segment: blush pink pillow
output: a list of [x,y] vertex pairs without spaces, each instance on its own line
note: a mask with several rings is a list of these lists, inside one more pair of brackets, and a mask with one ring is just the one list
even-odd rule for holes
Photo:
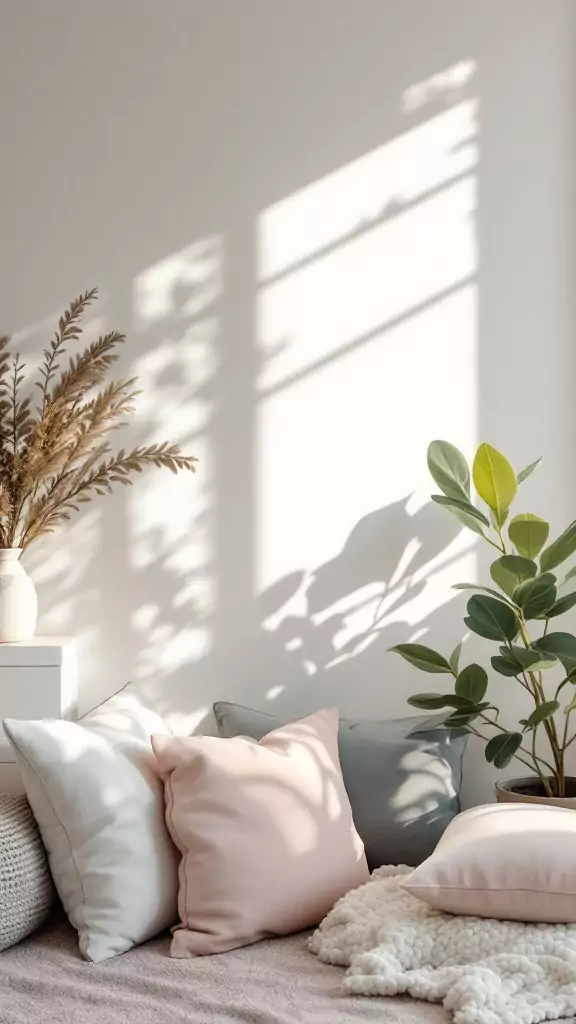
[[340,896],[369,879],[363,845],[354,827],[349,801],[344,787],[338,756],[338,711],[329,709],[267,734],[259,743],[246,738],[152,736],[152,743],[159,771],[165,782],[167,825],[181,855],[178,903],[180,922],[172,937],[171,956],[186,957],[223,952],[271,936],[283,935],[317,925]]
[[562,807],[519,803],[503,803],[476,807],[462,813],[450,823],[433,854],[410,874],[403,883],[403,888],[436,909],[454,914],[533,922],[576,923],[576,810]]

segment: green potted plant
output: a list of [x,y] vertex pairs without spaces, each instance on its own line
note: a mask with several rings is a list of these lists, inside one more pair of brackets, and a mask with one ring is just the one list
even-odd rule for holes
[[23,394],[29,381],[19,354],[10,355],[8,337],[0,337],[0,642],[21,641],[34,635],[37,615],[36,590],[20,561],[21,553],[39,538],[63,526],[83,503],[110,492],[115,486],[132,484],[132,477],[148,467],[165,468],[175,473],[195,469],[196,458],[183,454],[178,445],[165,442],[114,451],[107,440],[113,431],[124,424],[134,411],[136,377],[104,383],[107,373],[117,358],[117,347],[125,341],[125,335],[116,331],[105,333],[77,354],[68,357],[68,349],[77,343],[82,334],[81,318],[97,295],[97,289],[91,289],[75,299],[61,317],[53,339],[49,343],[35,383],[37,391]]
[[[416,708],[433,711],[447,709],[444,726],[469,733],[485,741],[485,758],[501,770],[515,759],[531,771],[529,776],[496,783],[497,799],[553,803],[576,807],[576,779],[566,774],[566,753],[576,739],[576,731],[570,728],[571,716],[576,706],[576,635],[550,627],[553,622],[576,605],[576,594],[564,589],[569,580],[576,576],[576,566],[564,568],[566,562],[576,551],[576,520],[553,543],[549,543],[549,523],[532,513],[510,514],[520,484],[537,468],[540,458],[517,475],[506,457],[486,443],[480,445],[473,461],[472,474],[462,453],[446,441],[433,441],[428,450],[428,468],[441,493],[432,495],[433,500],[457,517],[461,524],[479,535],[499,553],[489,568],[493,586],[486,587],[471,583],[456,583],[455,589],[476,591],[467,603],[466,626],[470,631],[499,645],[490,660],[492,670],[503,686],[514,683],[524,691],[529,711],[512,728],[501,722],[498,707],[488,697],[489,678],[486,669],[476,662],[461,668],[461,642],[448,658],[431,648],[417,643],[400,644],[390,649],[421,670],[451,677],[450,692],[421,693],[407,699]],[[471,476],[478,496],[487,506],[486,512],[473,503],[470,496]]]

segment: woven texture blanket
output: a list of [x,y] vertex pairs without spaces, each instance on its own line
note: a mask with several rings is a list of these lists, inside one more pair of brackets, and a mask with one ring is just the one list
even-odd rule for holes
[[534,1024],[576,1015],[576,925],[529,924],[468,917],[457,917],[435,911],[400,888],[400,881],[411,869],[403,867],[383,867],[374,872],[368,883],[342,897],[310,939],[310,950],[326,963],[349,967],[343,985],[345,991],[353,995],[376,996],[409,995],[417,999],[442,1003],[456,1024]]

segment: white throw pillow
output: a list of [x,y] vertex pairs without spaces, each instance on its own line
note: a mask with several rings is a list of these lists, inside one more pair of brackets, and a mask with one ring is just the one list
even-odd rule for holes
[[124,690],[101,705],[78,723],[56,720],[32,721],[4,720],[4,729],[15,751],[29,800],[47,851],[54,881],[70,921],[78,931],[80,949],[85,958],[97,963],[127,950],[177,922],[177,853],[167,832],[164,815],[163,787],[156,773],[150,740],[151,733],[170,733],[162,717],[142,704],[136,695]]
[[474,807],[460,814],[450,823],[433,854],[410,874],[401,884],[403,888],[435,909],[458,915],[533,922],[576,923],[576,813],[573,809],[556,806],[511,802]]

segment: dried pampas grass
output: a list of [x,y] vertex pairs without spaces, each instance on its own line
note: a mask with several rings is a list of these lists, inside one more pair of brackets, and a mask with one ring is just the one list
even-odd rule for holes
[[55,336],[44,353],[44,360],[35,385],[39,392],[38,406],[34,409],[31,396],[22,397],[25,367],[18,354],[10,356],[7,337],[0,338],[0,547],[26,548],[38,537],[51,532],[94,496],[110,492],[115,484],[129,485],[133,474],[150,465],[169,469],[173,472],[195,469],[196,458],[183,454],[178,446],[167,442],[113,452],[106,438],[111,431],[124,424],[134,409],[136,378],[113,382],[97,390],[117,357],[116,348],[125,341],[125,334],[113,331],[98,338],[80,354],[70,358],[66,369],[59,374],[60,362],[70,343],[76,343],[82,334],[81,319],[87,308],[97,297],[97,289],[92,289],[76,298],[60,319]]

